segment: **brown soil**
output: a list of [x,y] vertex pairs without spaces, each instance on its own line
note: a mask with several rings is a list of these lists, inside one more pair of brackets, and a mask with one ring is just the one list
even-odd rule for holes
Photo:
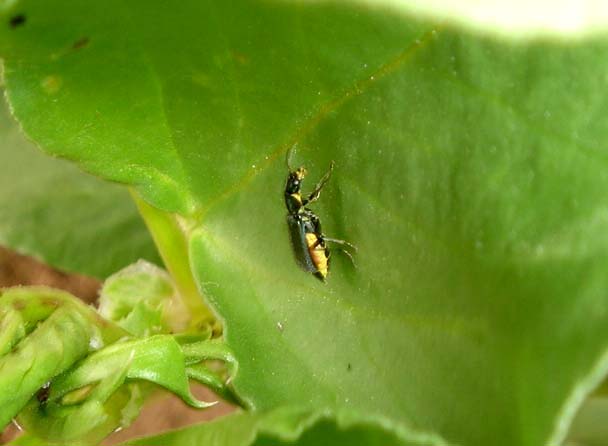
[[[24,256],[0,247],[0,287],[7,287],[21,285],[45,285],[66,290],[85,301],[89,303],[95,303],[101,283],[95,279],[82,275],[70,274],[56,270],[30,257]],[[149,435],[203,421],[209,420],[233,411],[234,407],[222,401],[208,410],[195,410],[185,405],[180,399],[170,395],[164,395],[156,398],[145,406],[140,416],[130,427],[113,434],[103,443],[107,445],[113,445],[135,437]],[[19,430],[12,424],[0,433],[0,444],[5,444],[19,435]],[[218,399],[212,393],[202,386],[193,386],[193,393],[200,399],[207,401]]]

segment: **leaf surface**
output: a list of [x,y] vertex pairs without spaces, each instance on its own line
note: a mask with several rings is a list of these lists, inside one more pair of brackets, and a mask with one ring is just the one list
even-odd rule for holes
[[[408,423],[459,444],[528,445],[559,444],[580,401],[607,374],[608,248],[607,100],[608,45],[604,38],[567,44],[548,41],[526,45],[501,42],[447,29],[364,3],[292,2],[182,2],[169,8],[140,1],[111,0],[102,5],[56,0],[40,3],[22,0],[5,7],[0,30],[0,53],[5,59],[9,97],[26,131],[50,153],[76,160],[82,167],[106,178],[132,184],[147,202],[167,212],[187,239],[189,260],[201,289],[225,322],[225,336],[240,364],[233,386],[248,406],[266,410],[286,404],[344,407]],[[286,151],[297,142],[293,165],[305,164],[310,173],[304,188],[309,190],[335,160],[334,174],[314,207],[328,236],[356,244],[355,266],[334,246],[327,284],[299,270],[292,256],[282,200]]]
[[141,258],[158,262],[158,255],[130,197],[123,187],[107,183],[81,172],[69,163],[46,156],[25,137],[14,119],[10,114],[4,98],[0,98],[0,163],[3,172],[0,181],[0,243],[24,254],[32,255],[57,268],[102,278]]

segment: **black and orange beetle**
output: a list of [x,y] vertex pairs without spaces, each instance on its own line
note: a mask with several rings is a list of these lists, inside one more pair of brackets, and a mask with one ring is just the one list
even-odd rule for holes
[[[306,198],[302,196],[301,189],[302,182],[308,171],[303,166],[292,170],[290,160],[294,147],[287,152],[286,162],[289,172],[286,183],[284,194],[285,202],[288,212],[287,219],[290,238],[296,261],[303,270],[313,274],[324,282],[329,272],[330,252],[326,242],[331,242],[357,249],[352,245],[345,241],[326,237],[322,232],[320,219],[312,210],[305,207],[318,199],[322,189],[329,179],[334,167],[332,160],[328,172],[323,176],[314,189]],[[352,258],[348,251],[344,251],[348,256]]]

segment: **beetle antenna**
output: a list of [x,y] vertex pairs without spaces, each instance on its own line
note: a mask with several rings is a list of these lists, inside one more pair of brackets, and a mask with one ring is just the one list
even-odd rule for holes
[[286,153],[286,163],[287,167],[290,172],[293,172],[293,169],[291,164],[291,160],[296,150],[297,144],[296,142],[294,145],[290,147]]

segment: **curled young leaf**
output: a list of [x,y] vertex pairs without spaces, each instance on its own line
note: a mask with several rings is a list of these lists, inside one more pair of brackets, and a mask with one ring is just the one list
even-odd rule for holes
[[[173,392],[193,407],[204,408],[214,404],[197,400],[190,391],[190,378],[202,383],[229,399],[234,399],[226,384],[236,371],[236,362],[231,351],[218,340],[210,340],[210,332],[177,335],[163,334],[134,339],[131,334],[112,322],[101,318],[96,311],[67,293],[42,287],[6,289],[0,297],[0,425],[5,426],[15,415],[21,427],[36,437],[59,443],[97,442],[119,427],[128,425],[138,414],[147,396],[158,386]],[[112,316],[121,313],[120,303],[124,304],[128,315],[140,304],[147,305],[149,315],[163,307],[163,297],[171,298],[172,293],[153,294],[153,290],[171,290],[166,281],[148,288],[129,287],[132,276],[127,274],[122,277],[127,282],[120,285],[120,275],[108,291],[106,305],[117,295],[125,299],[106,309]],[[144,327],[152,327],[150,320],[159,321],[163,312],[150,319],[141,318],[139,325],[126,325],[145,334]],[[137,299],[143,295],[150,299]]]
[[0,325],[6,330],[0,339],[3,343],[0,347],[0,390],[0,427],[4,427],[25,405],[41,387],[68,369],[77,361],[91,352],[117,340],[126,334],[123,330],[101,319],[94,310],[67,293],[43,287],[5,289],[0,296]]
[[99,305],[99,312],[104,318],[114,321],[134,336],[140,337],[155,334],[181,332],[187,328],[190,316],[177,291],[170,277],[163,269],[145,261],[142,260],[112,275],[105,281],[100,294]]
[[206,408],[216,403],[197,400],[192,394],[189,385],[189,379],[194,379],[212,388],[222,395],[231,396],[221,372],[215,371],[203,362],[209,359],[233,360],[227,348],[216,345],[216,341],[196,341],[192,344],[177,342],[175,337],[170,335],[156,335],[147,338],[121,341],[98,351],[84,359],[71,369],[54,380],[50,387],[48,395],[44,402],[33,399],[19,417],[19,423],[28,431],[37,436],[55,441],[100,441],[118,427],[127,425],[137,415],[145,397],[152,389],[145,386],[141,388],[139,384],[151,383],[164,388],[175,394],[188,404],[197,408]]

